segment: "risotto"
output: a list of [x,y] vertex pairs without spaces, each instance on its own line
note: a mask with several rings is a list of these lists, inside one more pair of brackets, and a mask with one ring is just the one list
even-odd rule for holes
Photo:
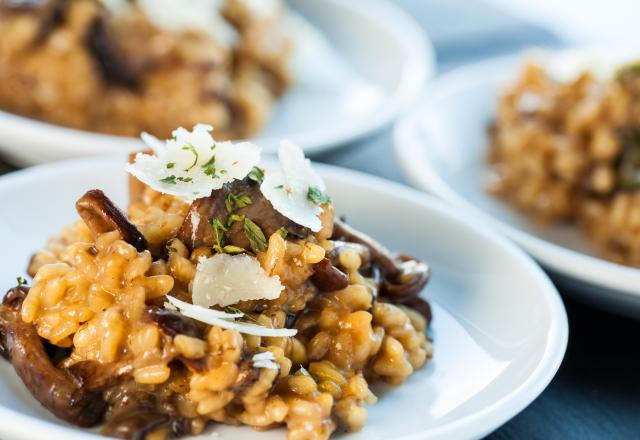
[[538,64],[530,63],[524,66],[518,79],[505,90],[498,103],[496,118],[490,129],[489,161],[494,173],[489,190],[541,222],[568,222],[577,224],[610,260],[640,267],[640,69],[638,63],[621,67],[614,77],[600,78],[586,70],[569,81],[556,79]]
[[289,66],[292,41],[287,29],[285,5],[278,0],[264,0],[264,6],[256,8],[254,0],[201,0],[190,2],[170,0],[0,0],[0,109],[68,127],[118,135],[135,136],[144,131],[166,138],[177,124],[191,126],[198,122],[206,122],[216,126],[218,138],[244,138],[253,135],[264,126],[276,101],[292,82]]
[[285,143],[279,148],[281,170],[264,170],[258,167],[259,149],[252,145],[215,142],[208,133],[211,127],[197,126],[192,133],[180,128],[166,144],[148,137],[156,155],[137,154],[126,168],[132,175],[128,215],[123,214],[101,190],[90,190],[75,205],[81,219],[50,241],[29,263],[28,271],[34,281],[19,280],[19,285],[8,292],[0,309],[0,348],[34,397],[58,417],[81,426],[103,425],[102,434],[123,438],[161,439],[201,433],[210,423],[245,424],[260,430],[286,425],[289,440],[328,439],[334,432],[359,431],[368,420],[365,406],[378,400],[368,386],[377,380],[398,386],[432,357],[432,343],[426,333],[432,316],[428,305],[419,295],[431,275],[427,265],[414,258],[393,252],[334,216],[334,208],[322,181],[295,145]]

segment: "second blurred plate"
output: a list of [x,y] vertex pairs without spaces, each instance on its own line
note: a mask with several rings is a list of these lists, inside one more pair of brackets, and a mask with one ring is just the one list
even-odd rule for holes
[[[573,227],[565,225],[541,226],[488,194],[483,186],[488,170],[486,159],[488,141],[487,128],[494,115],[498,94],[507,81],[515,76],[523,60],[521,56],[511,56],[459,68],[436,79],[418,110],[398,122],[395,132],[395,148],[400,163],[409,181],[454,205],[464,208],[472,220],[492,225],[521,246],[547,269],[562,284],[577,296],[622,313],[640,318],[640,270],[607,261],[599,257],[597,251]],[[580,56],[581,51],[568,51],[560,53],[564,58]]]
[[[266,151],[275,151],[278,142],[285,137],[301,145],[308,155],[340,146],[384,127],[415,97],[435,70],[433,48],[417,23],[399,8],[386,0],[352,0],[347,2],[339,0],[287,0],[288,6],[295,12],[303,16],[310,25],[300,36],[301,46],[293,61],[298,83],[278,104],[271,121],[256,140]],[[30,165],[74,157],[129,151],[141,148],[138,139],[93,133],[54,125],[0,111],[0,154],[15,164]]]

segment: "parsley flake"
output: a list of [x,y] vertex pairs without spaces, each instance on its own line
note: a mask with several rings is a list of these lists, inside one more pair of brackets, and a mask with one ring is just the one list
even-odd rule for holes
[[264,233],[258,225],[248,218],[244,218],[244,233],[250,244],[251,248],[255,253],[265,251],[267,248],[267,242]]
[[19,277],[16,278],[18,285],[19,286],[25,285],[27,284],[27,280],[24,278],[19,276]]
[[331,198],[323,193],[320,189],[314,186],[309,186],[307,194],[307,199],[313,203],[318,205],[327,204],[331,204]]
[[173,168],[175,165],[175,163],[174,162],[170,162],[166,164],[166,168],[169,169]]
[[217,156],[213,155],[211,157],[202,167],[204,171],[205,175],[210,176],[213,178],[216,178],[216,170],[215,163],[216,157]]
[[264,179],[264,169],[257,167],[253,167],[253,168],[250,172],[247,177],[255,182],[261,185]]
[[186,151],[190,151],[194,156],[194,161],[189,167],[184,170],[185,172],[189,172],[197,163],[199,159],[199,156],[197,151],[193,145],[187,145],[182,147],[182,150]]
[[160,179],[160,182],[167,184],[171,184],[175,185],[176,183],[176,177],[175,175],[171,175],[164,178]]

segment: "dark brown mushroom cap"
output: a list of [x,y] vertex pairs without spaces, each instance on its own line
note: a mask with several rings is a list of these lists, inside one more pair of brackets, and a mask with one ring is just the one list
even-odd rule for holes
[[405,255],[401,255],[396,258],[398,271],[392,276],[390,275],[385,278],[381,285],[380,291],[380,295],[401,304],[407,304],[417,297],[427,284],[430,278],[431,272],[430,267],[424,263],[412,257]]
[[333,265],[329,259],[325,258],[321,261],[313,266],[314,272],[312,277],[312,281],[321,291],[330,292],[340,290],[346,288],[349,284],[349,276]]
[[142,234],[101,190],[97,189],[93,189],[86,192],[76,203],[76,210],[94,236],[111,231],[118,230],[123,239],[140,251],[146,250],[148,246],[145,238]]
[[58,417],[73,424],[85,427],[93,426],[100,422],[106,409],[100,391],[92,391],[83,387],[82,381],[67,370],[55,367],[45,350],[42,341],[33,325],[23,321],[20,315],[20,309],[27,292],[25,287],[15,287],[8,292],[3,303],[0,307],[0,343],[3,355],[10,360],[16,372],[34,397],[45,407]]
[[381,244],[365,234],[356,230],[337,218],[334,224],[334,230],[333,237],[348,242],[361,244],[366,247],[370,253],[372,266],[377,267],[381,273],[382,279],[379,294],[391,302],[409,306],[416,305],[415,309],[421,313],[430,320],[430,313],[418,299],[420,293],[428,283],[431,274],[430,267],[416,258],[405,255],[394,255]]
[[88,28],[85,40],[86,47],[92,56],[98,71],[105,82],[132,89],[139,87],[141,78],[141,66],[136,64],[126,56],[124,52],[119,45],[116,38],[109,27],[106,17],[106,10],[97,15]]
[[[177,236],[190,250],[203,246],[212,246],[214,242],[214,234],[211,224],[213,218],[218,219],[222,224],[226,224],[230,214],[227,209],[225,202],[230,194],[237,196],[247,196],[251,199],[251,203],[244,207],[234,210],[234,214],[242,215],[251,220],[261,228],[266,238],[283,227],[287,229],[289,236],[302,239],[309,235],[309,230],[295,223],[275,210],[271,204],[261,192],[258,184],[249,178],[242,180],[236,180],[227,184],[223,188],[213,191],[210,196],[198,199],[193,202]],[[250,244],[244,232],[242,222],[235,222],[229,229],[227,233],[228,244],[248,249],[250,248]]]

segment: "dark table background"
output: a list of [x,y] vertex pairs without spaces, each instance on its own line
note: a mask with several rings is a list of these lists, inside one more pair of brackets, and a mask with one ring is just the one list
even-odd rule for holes
[[[589,439],[593,438],[622,439],[640,438],[640,322],[606,313],[576,301],[579,292],[561,291],[569,316],[570,334],[567,353],[559,372],[550,385],[529,407],[491,435],[489,439]],[[439,74],[467,63],[516,51],[528,46],[560,46],[563,42],[548,31],[526,24],[479,0],[396,0],[397,4],[408,11],[427,31],[436,48]],[[317,156],[315,160],[360,170],[392,180],[406,183],[394,158],[390,128],[341,150]],[[12,167],[0,161],[0,174],[12,171]]]

